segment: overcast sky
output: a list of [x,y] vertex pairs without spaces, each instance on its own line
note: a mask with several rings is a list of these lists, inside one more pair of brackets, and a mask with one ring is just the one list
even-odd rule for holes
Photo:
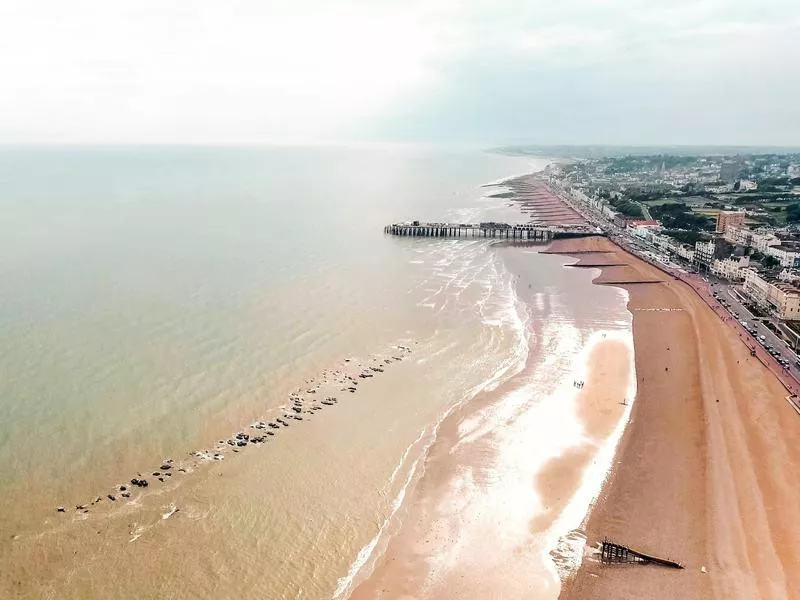
[[471,143],[746,144],[800,145],[800,2],[792,0],[215,0],[3,0],[0,4],[0,142],[250,143],[363,139]]

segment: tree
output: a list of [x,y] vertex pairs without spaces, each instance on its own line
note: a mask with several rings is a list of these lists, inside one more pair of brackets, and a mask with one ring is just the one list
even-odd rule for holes
[[773,256],[764,256],[760,261],[765,267],[770,268],[778,266],[781,262]]
[[792,203],[786,207],[786,220],[791,223],[800,222],[800,203]]

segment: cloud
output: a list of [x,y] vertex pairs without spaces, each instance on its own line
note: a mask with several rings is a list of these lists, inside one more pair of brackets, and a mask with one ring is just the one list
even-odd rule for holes
[[401,103],[409,90],[424,91],[431,74],[425,61],[436,49],[433,34],[401,14],[390,17],[379,14],[298,14],[282,10],[266,11],[257,2],[236,4],[201,2],[186,4],[147,1],[135,4],[85,3],[79,7],[50,4],[32,10],[26,5],[7,16],[0,28],[0,79],[6,83],[0,102],[0,132],[15,131],[23,137],[64,140],[83,135],[90,139],[134,138],[143,140],[234,141],[301,138],[326,135]]
[[792,57],[800,55],[800,6],[789,0],[774,0],[766,5],[756,0],[426,0],[230,0],[226,2],[162,0],[32,0],[3,3],[0,13],[0,141],[256,142],[360,137],[369,138],[502,140],[509,139],[603,142],[775,142],[800,139],[800,109],[796,103],[800,66]]

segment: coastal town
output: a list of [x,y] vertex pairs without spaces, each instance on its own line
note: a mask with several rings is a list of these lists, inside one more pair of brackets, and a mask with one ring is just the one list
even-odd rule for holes
[[714,299],[787,371],[800,372],[796,351],[800,344],[800,154],[773,154],[736,156],[633,156],[583,160],[551,165],[544,174],[548,186],[603,232],[646,260],[667,269],[700,275],[710,284]]

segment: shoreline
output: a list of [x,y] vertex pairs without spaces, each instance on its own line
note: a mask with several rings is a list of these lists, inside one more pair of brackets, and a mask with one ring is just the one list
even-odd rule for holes
[[[759,597],[798,598],[800,578],[790,566],[800,560],[800,552],[789,542],[800,533],[800,513],[795,502],[800,486],[797,476],[789,477],[800,465],[800,422],[784,400],[785,391],[779,380],[740,343],[734,331],[723,322],[695,291],[603,238],[555,241],[550,251],[570,255],[570,251],[581,250],[576,267],[598,267],[603,271],[594,284],[622,286],[630,295],[638,379],[637,399],[600,496],[583,522],[589,550],[575,576],[565,581],[559,599],[580,600],[610,595],[615,597],[747,599]],[[591,550],[604,538],[681,561],[687,569],[678,572],[651,567],[605,568]],[[747,549],[754,540],[759,540],[759,557],[749,554]]]
[[[579,335],[582,340],[577,354],[563,348],[565,363],[555,370],[538,362],[554,350],[549,344],[560,344],[563,325],[537,317],[531,348],[532,359],[521,372],[492,392],[480,394],[446,420],[420,470],[422,474],[401,510],[403,523],[368,572],[359,576],[350,596],[353,600],[384,597],[425,598],[482,598],[490,594],[552,599],[559,593],[559,576],[553,556],[563,549],[560,569],[573,569],[576,549],[560,546],[582,519],[602,484],[631,409],[619,400],[630,396],[635,380],[630,315],[623,307],[627,325],[612,327],[599,323],[583,329],[591,320],[567,337]],[[537,262],[528,260],[520,247],[507,250],[516,256],[515,268],[531,272],[530,281],[536,281]],[[506,469],[502,454],[520,452],[525,447],[522,470]],[[531,298],[525,274],[516,287],[525,306],[535,306],[535,293]],[[530,384],[541,377],[555,378],[552,389],[539,393]],[[546,440],[530,440],[538,422],[551,424],[551,433],[543,433]],[[492,495],[499,496],[507,506],[505,513],[494,514]],[[572,275],[573,285],[594,286],[589,278]],[[586,389],[576,389],[569,381],[586,376]],[[569,265],[554,257],[550,264],[562,273]],[[474,473],[478,481],[464,485],[462,473]],[[533,340],[552,338],[544,347]],[[497,421],[497,413],[510,415]]]

